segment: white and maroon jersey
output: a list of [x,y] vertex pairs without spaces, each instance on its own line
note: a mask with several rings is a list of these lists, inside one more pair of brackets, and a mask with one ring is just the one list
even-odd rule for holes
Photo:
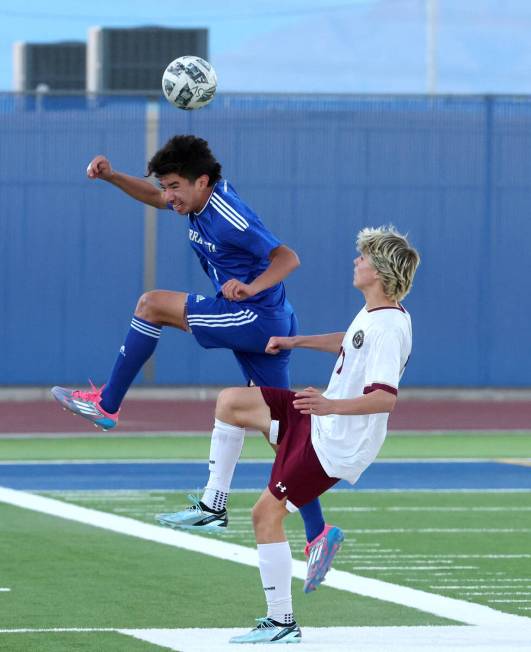
[[[354,319],[344,337],[339,355],[326,390],[323,395],[330,399],[342,399],[355,398],[378,389],[382,389],[396,395],[399,383],[411,351],[412,343],[412,332],[410,316],[402,306],[368,310],[364,307]],[[384,441],[387,430],[388,412],[368,415],[330,415],[322,416],[312,415],[312,444],[324,469],[329,476],[344,479],[354,484],[364,470],[376,457]]]

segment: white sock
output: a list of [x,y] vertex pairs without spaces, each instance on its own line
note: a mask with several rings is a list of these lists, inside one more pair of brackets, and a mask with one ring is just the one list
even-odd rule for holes
[[280,623],[289,624],[293,623],[293,612],[291,590],[292,566],[292,557],[288,541],[276,543],[262,544],[257,544],[260,573],[268,607],[267,616]]
[[236,465],[242,450],[245,432],[244,428],[225,423],[215,418],[214,428],[212,432],[209,462],[210,476],[201,500],[208,508],[219,510],[226,508],[227,499]]

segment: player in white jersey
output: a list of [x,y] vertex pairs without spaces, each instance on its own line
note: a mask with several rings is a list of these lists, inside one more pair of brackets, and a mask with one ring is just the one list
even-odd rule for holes
[[[348,397],[366,396],[378,390],[388,393],[392,398],[396,397],[398,385],[411,351],[412,333],[410,316],[402,306],[379,306],[372,309],[364,307],[354,319],[344,336],[335,369],[323,397],[328,400],[341,399]],[[363,414],[343,412],[322,415],[314,409],[312,420],[312,443],[321,464],[329,476],[345,479],[354,484],[362,472],[375,458],[386,436],[388,412],[368,413]]]
[[[248,428],[271,433],[271,440],[279,444],[268,485],[253,509],[253,524],[258,548],[259,566],[268,608],[267,615],[248,633],[230,640],[234,643],[300,643],[301,632],[293,617],[291,590],[291,552],[283,528],[283,520],[288,513],[318,497],[341,479],[354,483],[375,458],[385,438],[388,418],[396,403],[399,383],[411,351],[412,342],[411,319],[399,301],[409,292],[420,259],[417,252],[394,227],[365,228],[358,234],[357,245],[360,254],[354,261],[354,286],[364,294],[365,304],[346,331],[314,336],[272,337],[265,350],[272,354],[300,347],[339,353],[327,388],[324,393],[310,386],[297,394],[285,389],[262,388],[232,388],[222,391],[217,400],[216,419],[233,428]],[[307,545],[308,569],[305,592],[313,591],[324,578],[343,539],[343,533],[337,527],[325,526],[323,532]]]

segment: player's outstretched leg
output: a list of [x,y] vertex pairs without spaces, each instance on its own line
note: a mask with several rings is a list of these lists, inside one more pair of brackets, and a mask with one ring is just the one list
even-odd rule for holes
[[181,292],[173,292],[157,290],[143,294],[139,300],[128,332],[118,354],[108,382],[99,389],[93,387],[88,391],[59,387],[54,387],[51,392],[64,408],[91,421],[95,426],[107,431],[117,425],[120,407],[124,397],[141,368],[153,353],[159,340],[163,324],[187,330],[184,307],[188,294]]
[[304,585],[304,592],[309,593],[316,590],[324,579],[344,539],[344,533],[340,528],[330,525],[326,525],[323,531],[313,540],[307,544],[304,552],[308,560],[307,565],[307,576]]
[[143,365],[154,351],[160,337],[161,327],[134,316],[124,343],[121,347],[107,384],[98,389],[91,383],[91,390],[87,391],[69,388],[57,387],[52,388],[52,395],[64,408],[90,421],[97,427],[107,430],[114,428],[118,424],[119,409],[126,392]]

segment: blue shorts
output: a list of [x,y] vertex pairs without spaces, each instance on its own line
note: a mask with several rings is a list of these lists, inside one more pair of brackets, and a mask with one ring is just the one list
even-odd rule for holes
[[295,312],[288,310],[277,317],[271,317],[256,305],[251,303],[229,301],[224,298],[205,297],[195,294],[189,294],[187,300],[187,313],[188,325],[200,345],[205,348],[224,348],[232,350],[241,368],[247,383],[251,382],[258,386],[289,388],[289,377],[288,364],[291,351],[282,351],[276,355],[271,355],[264,352],[270,336],[291,336],[297,334],[298,328]]

